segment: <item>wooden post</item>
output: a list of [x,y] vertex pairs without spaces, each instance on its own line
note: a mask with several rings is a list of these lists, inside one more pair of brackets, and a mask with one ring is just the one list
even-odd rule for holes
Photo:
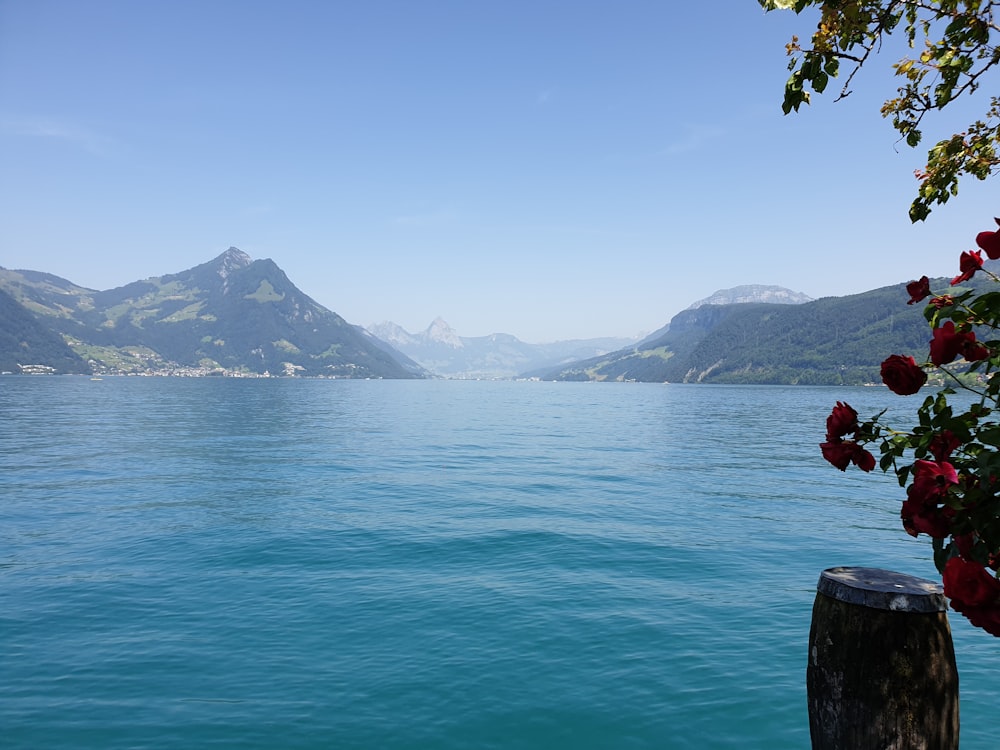
[[849,567],[828,569],[820,575],[812,618],[807,676],[810,729],[813,750],[957,750],[959,734],[958,677],[945,599],[939,585],[916,577],[885,570]]

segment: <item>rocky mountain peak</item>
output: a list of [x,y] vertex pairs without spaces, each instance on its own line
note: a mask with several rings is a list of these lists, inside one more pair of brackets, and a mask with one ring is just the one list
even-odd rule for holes
[[416,342],[415,337],[410,334],[400,326],[390,321],[383,321],[383,322],[370,325],[366,327],[367,331],[381,340],[396,346],[401,345],[412,344]]
[[463,341],[451,327],[441,317],[437,317],[426,330],[423,335],[425,339],[436,343],[440,343],[457,349],[465,347]]
[[780,286],[752,284],[754,285],[744,285],[717,291],[708,297],[691,304],[688,309],[693,309],[706,305],[719,305],[749,303],[802,304],[813,300],[806,295]]
[[219,267],[218,274],[224,280],[234,271],[242,268],[246,268],[253,263],[252,257],[235,247],[231,246],[215,260]]

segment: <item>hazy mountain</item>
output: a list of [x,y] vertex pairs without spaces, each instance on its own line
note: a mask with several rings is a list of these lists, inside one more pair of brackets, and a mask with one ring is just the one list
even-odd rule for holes
[[442,318],[437,317],[424,332],[421,337],[425,342],[456,349],[461,349],[465,346],[463,341],[458,335]]
[[0,270],[0,288],[8,293],[42,325],[62,335],[75,353],[92,363],[93,371],[162,372],[179,367],[252,373],[297,374],[319,376],[409,378],[420,375],[412,363],[406,365],[356,327],[302,293],[271,259],[255,260],[234,247],[211,261],[179,273],[138,281],[107,291],[88,290],[58,277],[37,272]]
[[385,341],[377,337],[363,327],[355,325],[355,328],[363,338],[373,346],[385,352],[402,365],[405,369],[416,377],[420,378],[424,378],[432,376],[430,372],[396,348]]
[[498,333],[481,337],[461,337],[439,316],[421,333],[409,333],[395,323],[385,322],[368,326],[370,332],[436,375],[453,378],[509,378],[527,370],[552,367],[612,351],[635,341],[627,338],[601,338],[565,341],[542,344],[528,344],[509,334]]
[[[812,301],[812,297],[780,286],[752,284],[739,286],[727,289],[718,290],[708,297],[692,303],[687,309],[693,309],[706,305],[719,305],[757,303],[790,304],[801,304]],[[669,331],[670,323],[644,337],[640,344],[659,339]]]
[[[802,384],[859,384],[880,382],[880,363],[891,353],[910,354],[924,358],[931,335],[921,305],[908,305],[905,283],[845,297],[830,297],[799,304],[749,303],[716,305],[707,304],[683,310],[670,321],[665,333],[645,339],[639,345],[548,371],[528,373],[546,379],[569,380],[632,380],[650,382],[692,382]],[[946,288],[947,279],[938,279],[933,288]]]
[[385,321],[381,323],[369,325],[365,330],[378,339],[389,344],[398,349],[405,346],[419,343],[419,338],[407,332],[400,326],[389,321]]
[[780,286],[755,284],[753,285],[744,285],[717,291],[710,296],[692,303],[687,309],[692,309],[707,305],[718,305],[760,303],[789,304],[802,304],[814,300],[806,295]]

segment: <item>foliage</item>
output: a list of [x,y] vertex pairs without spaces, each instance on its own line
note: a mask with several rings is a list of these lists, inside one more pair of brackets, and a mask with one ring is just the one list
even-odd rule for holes
[[[909,430],[896,430],[883,422],[884,411],[862,423],[849,403],[838,402],[827,419],[826,441],[820,445],[824,458],[843,472],[852,464],[868,473],[877,463],[868,446],[879,445],[882,471],[893,471],[907,495],[900,509],[903,528],[912,535],[928,534],[933,540],[934,558],[953,608],[993,635],[1000,637],[1000,426],[1000,293],[995,286],[1000,277],[983,268],[982,251],[992,260],[1000,260],[1000,233],[986,230],[975,238],[981,250],[962,252],[950,293],[935,293],[927,276],[907,285],[911,305],[931,298],[923,313],[932,330],[927,359],[919,363],[910,355],[892,354],[879,366],[882,381],[902,397],[919,394],[933,373],[947,384],[938,394],[926,398],[917,410],[917,424]],[[848,96],[854,76],[896,33],[914,52],[892,65],[900,84],[896,96],[884,102],[881,112],[910,147],[920,145],[925,116],[975,92],[1000,61],[995,10],[1000,4],[991,0],[757,0],[765,9],[818,10],[819,18],[808,47],[794,37],[787,47],[790,60],[783,105],[786,114],[809,102],[812,92],[821,93],[845,63],[850,70],[839,97]],[[984,116],[930,148],[925,169],[917,171],[918,193],[908,212],[912,221],[925,220],[934,204],[943,204],[957,193],[960,175],[971,175],[983,181],[1000,167],[1000,97],[990,96]],[[985,274],[994,284],[954,288],[975,278]]]
[[[911,535],[927,534],[933,539],[934,558],[953,608],[993,635],[1000,637],[1000,542],[1000,333],[1000,277],[984,269],[980,250],[961,253],[959,273],[951,282],[955,287],[978,274],[989,277],[990,285],[933,294],[927,276],[907,285],[910,305],[931,298],[923,313],[932,330],[927,360],[918,364],[911,355],[892,354],[881,364],[882,381],[894,392],[905,397],[919,393],[927,379],[927,371],[939,373],[949,385],[936,394],[925,398],[917,411],[917,424],[909,430],[896,430],[883,422],[885,411],[862,423],[851,405],[838,402],[828,419],[826,441],[820,445],[825,459],[843,471],[852,463],[866,472],[875,468],[875,460],[867,447],[876,444],[881,452],[880,469],[894,472],[907,497],[901,507],[902,526]],[[978,234],[976,241],[990,259],[1000,259],[1000,232],[988,231]]]
[[[896,96],[886,100],[880,110],[907,144],[914,148],[922,142],[925,116],[943,108],[960,97],[975,93],[1000,61],[999,30],[993,13],[1000,3],[987,0],[757,0],[766,10],[789,9],[799,13],[812,6],[819,10],[819,21],[807,47],[795,36],[787,46],[791,74],[785,86],[783,110],[786,114],[810,102],[811,92],[822,93],[843,68],[850,69],[838,98],[849,96],[853,78],[894,33],[902,37],[913,52],[892,65],[900,84]],[[938,141],[928,152],[926,167],[915,173],[919,183],[917,195],[909,210],[911,221],[925,220],[934,204],[942,204],[957,193],[959,177],[966,173],[982,181],[1000,167],[1000,97],[990,96],[984,115],[962,130]]]

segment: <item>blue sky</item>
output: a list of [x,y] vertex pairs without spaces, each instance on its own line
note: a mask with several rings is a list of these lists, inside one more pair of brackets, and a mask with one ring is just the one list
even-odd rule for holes
[[[101,290],[195,266],[235,245],[255,258],[271,257],[303,291],[355,324],[392,320],[414,333],[441,315],[463,337],[505,332],[531,342],[640,333],[658,328],[692,302],[720,289],[748,283],[779,284],[816,297],[854,293],[920,276],[957,273],[957,257],[1000,210],[989,183],[964,182],[959,197],[914,227],[905,215],[925,153],[901,146],[877,107],[894,89],[887,54],[859,76],[850,98],[834,104],[837,82],[806,111],[785,118],[779,109],[787,65],[783,47],[793,33],[810,34],[810,16],[762,11],[755,0],[696,3],[509,0],[318,2],[0,0],[0,266],[47,271]],[[929,143],[962,127],[972,110],[960,104],[926,129]]]

